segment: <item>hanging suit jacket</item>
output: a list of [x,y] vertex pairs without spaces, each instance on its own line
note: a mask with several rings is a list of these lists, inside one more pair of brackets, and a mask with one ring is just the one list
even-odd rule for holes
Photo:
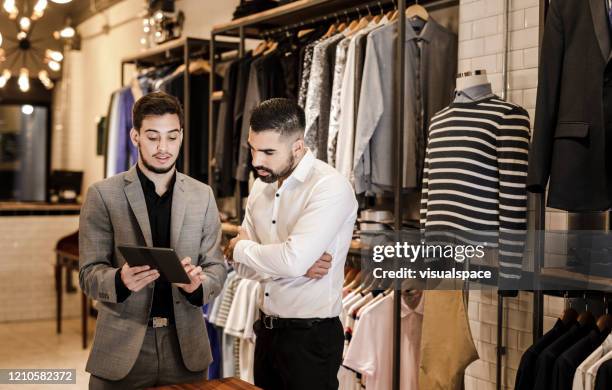
[[538,341],[528,348],[522,356],[515,381],[515,390],[532,390],[535,382],[537,360],[542,351],[543,351],[565,333],[575,323],[564,324],[562,320],[558,319],[553,328],[541,337]]
[[532,149],[529,154],[528,189],[533,192],[543,192],[549,182],[548,206],[569,211],[592,211],[609,209],[612,203],[612,168],[607,166],[606,139],[606,122],[609,133],[608,138],[612,137],[612,74],[609,25],[606,7],[603,0],[565,0],[551,2],[546,22],[540,58],[538,94]]
[[606,331],[601,332],[599,329],[595,329],[567,350],[560,356],[556,360],[553,370],[552,383],[552,388],[556,390],[572,390],[574,376],[579,365],[597,348],[598,348],[610,332]]

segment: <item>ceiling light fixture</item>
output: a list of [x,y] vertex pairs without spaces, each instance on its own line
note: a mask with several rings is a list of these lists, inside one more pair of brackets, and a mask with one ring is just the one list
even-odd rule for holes
[[19,21],[19,25],[21,29],[21,30],[26,32],[29,31],[30,27],[31,27],[31,23],[30,19],[26,17],[22,17]]
[[11,76],[11,74],[9,70],[5,69],[0,75],[0,88],[4,88],[4,87],[10,78]]
[[73,0],[50,0],[53,2],[59,4],[64,4],[69,3]]
[[18,78],[18,83],[19,89],[23,92],[28,92],[30,88],[29,77],[29,72],[27,68],[21,68],[20,70],[20,74]]
[[[8,36],[6,30],[4,36],[0,35],[0,76],[0,88],[4,88],[13,74],[17,76],[17,85],[21,91],[26,92],[30,90],[31,84],[30,76],[35,77],[38,73],[38,78],[45,88],[51,89],[55,85],[49,75],[52,71],[59,73],[64,56],[59,50],[61,43],[53,40],[49,41],[49,36],[33,39],[38,22],[45,14],[49,6],[49,0],[0,0],[0,13],[6,13],[13,22],[16,31]],[[76,34],[68,19],[63,26],[57,26],[63,30],[56,32],[61,38],[68,38],[68,44]],[[50,0],[56,3],[68,3],[72,0]]]

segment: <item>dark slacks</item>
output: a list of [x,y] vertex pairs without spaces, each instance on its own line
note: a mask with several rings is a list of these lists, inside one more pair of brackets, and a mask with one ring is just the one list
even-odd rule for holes
[[337,390],[339,385],[337,375],[341,363],[344,340],[342,326],[339,318],[313,325],[311,328],[294,328],[268,329],[256,325],[256,341],[254,361],[254,375],[255,385],[267,390]]
[[185,366],[182,358],[175,326],[156,328],[148,327],[140,353],[133,367],[125,378],[117,381],[112,381],[92,375],[90,376],[89,389],[96,390],[137,389],[156,386],[196,382],[207,378],[207,370],[196,372],[189,371]]

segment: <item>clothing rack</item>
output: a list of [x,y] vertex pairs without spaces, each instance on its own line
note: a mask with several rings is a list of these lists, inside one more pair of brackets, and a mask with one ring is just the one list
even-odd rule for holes
[[[190,95],[190,78],[189,67],[191,59],[198,58],[210,58],[210,40],[188,37],[183,37],[160,45],[137,55],[124,58],[121,61],[121,86],[125,85],[126,64],[135,65],[139,69],[151,67],[158,67],[173,64],[185,64],[184,75],[184,87],[183,106],[184,112],[183,165],[180,170],[189,176],[190,172],[189,161],[190,129],[191,108]],[[237,44],[230,42],[222,42],[217,49],[219,53],[237,49]],[[105,153],[105,168],[107,157]]]
[[[238,19],[228,23],[214,26],[211,32],[210,47],[212,69],[214,70],[217,46],[223,42],[216,39],[221,36],[239,38],[239,57],[245,56],[245,39],[268,37],[288,32],[295,29],[311,27],[318,24],[328,24],[338,20],[358,16],[363,13],[379,9],[386,10],[397,8],[400,15],[405,15],[407,0],[391,1],[387,0],[377,1],[349,0],[299,0],[294,2],[253,15]],[[400,390],[401,294],[399,286],[395,286],[394,296],[392,390]],[[404,116],[403,110],[404,100],[403,88],[397,87],[394,91],[396,103],[394,117],[394,161],[402,161],[403,130]],[[402,216],[404,209],[402,202],[402,164],[395,164],[396,178],[394,185],[394,228],[398,235],[402,227]],[[405,77],[404,71],[405,51],[403,40],[398,39],[394,71],[397,81],[396,86],[403,86]],[[209,156],[213,157],[214,133],[213,129],[216,123],[214,115],[214,105],[218,100],[211,99],[209,106]],[[429,1],[416,1],[429,10],[433,10],[458,5],[459,0],[439,0]],[[240,221],[243,217],[242,204],[242,195],[237,184],[236,189],[236,203],[237,217]],[[398,25],[399,36],[405,35],[406,19],[399,16]],[[219,95],[217,91],[212,91],[213,85],[211,78],[210,95]],[[209,163],[209,178],[213,177],[212,167]]]

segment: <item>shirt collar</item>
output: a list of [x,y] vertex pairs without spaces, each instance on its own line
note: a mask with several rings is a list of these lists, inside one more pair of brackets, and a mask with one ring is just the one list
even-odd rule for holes
[[305,181],[313,166],[315,161],[315,157],[311,151],[308,148],[305,154],[292,173],[289,177],[289,179],[293,178],[301,182]]
[[[136,168],[139,179],[144,190],[149,193],[156,194],[156,190],[155,183],[148,178],[136,163]],[[170,193],[173,189],[174,185],[176,181],[176,170],[175,170],[170,182],[167,190],[162,196]]]
[[[400,293],[401,305],[401,318],[405,318],[407,316],[412,313],[423,315],[424,309],[424,295],[421,291],[418,304],[413,308],[408,305],[405,300]],[[390,295],[394,295],[392,292]]]
[[437,31],[440,27],[438,23],[431,17],[429,17],[422,30],[420,34],[415,31],[408,19],[406,21],[405,30],[405,41],[414,40],[419,39],[424,41],[429,42],[433,40]]

